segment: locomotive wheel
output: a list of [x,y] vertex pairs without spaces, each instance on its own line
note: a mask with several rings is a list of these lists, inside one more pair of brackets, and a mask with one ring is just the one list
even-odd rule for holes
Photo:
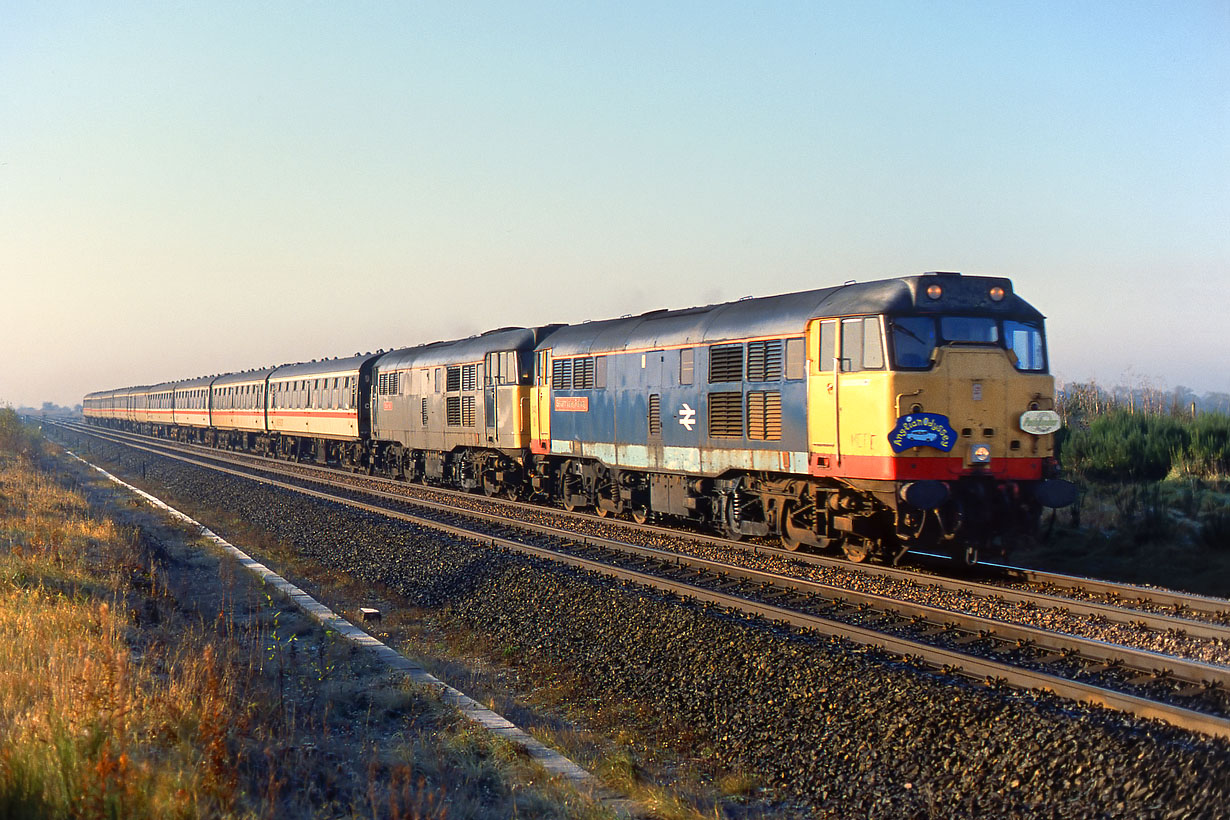
[[560,469],[559,486],[561,504],[566,511],[572,512],[585,506],[583,493],[584,485],[580,464],[573,461],[566,461]]
[[853,563],[860,563],[865,561],[870,556],[870,550],[868,544],[861,539],[853,537],[848,537],[841,542],[841,547],[846,559]]
[[633,508],[632,508],[630,513],[633,521],[638,524],[645,524],[651,518],[651,513],[647,506],[638,506]]
[[779,531],[779,536],[782,546],[789,551],[798,551],[810,534],[806,529],[796,524],[793,518],[794,510],[794,504],[787,504],[782,510]]

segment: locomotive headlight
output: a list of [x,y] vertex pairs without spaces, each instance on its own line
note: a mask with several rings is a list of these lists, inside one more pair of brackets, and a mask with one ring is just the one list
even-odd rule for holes
[[926,291],[928,297],[933,300],[938,300],[942,294],[942,287],[937,284],[930,284]]
[[1004,288],[996,286],[989,289],[989,295],[992,301],[999,302],[1003,300],[1006,294]]
[[991,452],[990,447],[986,444],[973,444],[970,450],[970,463],[975,464],[988,464],[991,460]]

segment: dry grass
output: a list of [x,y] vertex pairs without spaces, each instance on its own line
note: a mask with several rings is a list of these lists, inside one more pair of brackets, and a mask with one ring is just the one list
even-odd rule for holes
[[[199,540],[133,502],[118,501],[117,521],[100,516],[81,494],[67,490],[31,460],[0,453],[0,818],[365,817],[405,820],[522,817],[610,817],[601,806],[552,780],[514,748],[477,731],[440,702],[434,692],[409,685],[349,643],[339,641],[228,563],[201,550]],[[96,505],[100,494],[123,498],[108,487],[91,489]],[[65,484],[85,483],[61,474]]]
[[28,467],[9,459],[0,469],[3,553],[0,557],[0,738],[0,817],[179,817],[228,811],[233,805],[233,779],[226,765],[225,738],[231,727],[245,722],[225,667],[210,644],[149,645],[140,663],[134,663],[128,607],[136,582],[152,583],[133,533],[92,515],[84,501]]
[[[739,805],[755,801],[756,784],[740,775],[714,770],[716,765],[670,749],[695,748],[687,741],[688,731],[656,714],[638,714],[635,706],[593,702],[584,685],[567,670],[537,664],[525,665],[520,647],[496,646],[451,618],[405,605],[396,591],[319,564],[298,554],[294,547],[222,509],[201,509],[191,498],[175,498],[157,487],[146,487],[179,508],[189,512],[281,574],[294,578],[298,585],[336,611],[355,618],[359,606],[373,606],[385,613],[375,635],[424,665],[430,671],[528,729],[530,733],[599,775],[606,785],[636,801],[653,816],[671,820],[687,820],[744,814]],[[450,818],[483,816],[482,801],[502,771],[515,771],[526,786],[515,786],[505,806],[523,817],[553,815],[560,805],[568,816],[601,817],[609,814],[531,770],[513,753],[463,724],[452,724],[429,744],[411,740],[399,754],[415,761],[414,778],[425,777],[428,783],[447,784]],[[401,779],[408,788],[419,781]]]

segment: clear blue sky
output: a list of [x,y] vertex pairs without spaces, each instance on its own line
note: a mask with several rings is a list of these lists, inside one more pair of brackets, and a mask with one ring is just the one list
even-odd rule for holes
[[1230,0],[1195,2],[406,3],[0,2],[0,404],[76,403],[88,391],[457,337],[503,325],[581,320],[935,270],[1003,275],[1048,316],[1053,369],[1061,379],[1230,391]]

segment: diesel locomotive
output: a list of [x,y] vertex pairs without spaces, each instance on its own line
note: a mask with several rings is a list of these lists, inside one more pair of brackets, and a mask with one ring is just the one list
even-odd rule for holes
[[1072,504],[1076,488],[1058,476],[1053,437],[1059,426],[1041,313],[1016,295],[1009,279],[933,273],[571,325],[502,328],[483,335],[380,353],[88,394],[84,402],[87,420],[215,446],[324,463],[416,481],[594,510],[599,515],[684,519],[719,529],[731,538],[776,537],[789,549],[840,550],[850,560],[896,560],[910,548],[944,551],[969,564],[1035,530],[1043,508]]

